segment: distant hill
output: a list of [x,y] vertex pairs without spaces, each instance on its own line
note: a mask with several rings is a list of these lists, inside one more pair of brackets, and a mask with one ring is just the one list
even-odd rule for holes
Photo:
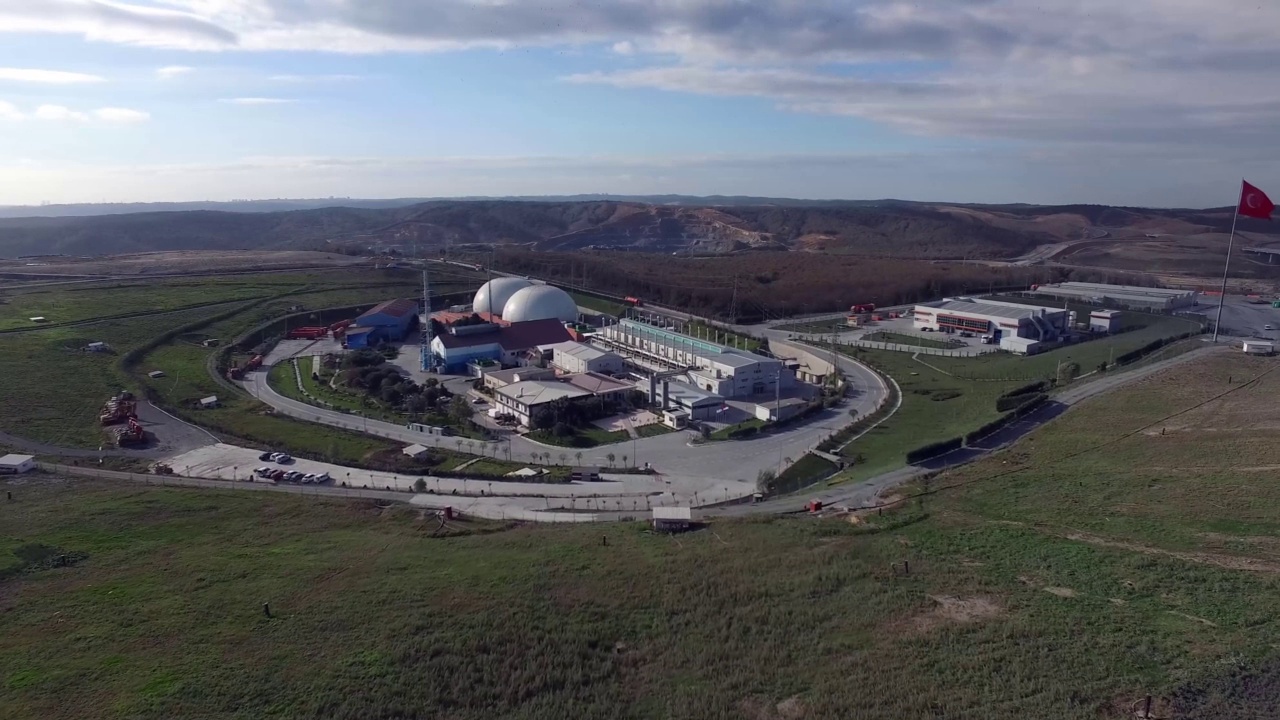
[[250,212],[196,209],[77,216],[0,218],[0,257],[49,254],[100,255],[167,250],[283,249],[373,253],[463,245],[518,245],[542,251],[635,251],[692,254],[718,254],[777,251],[936,259],[1004,259],[1022,256],[1043,245],[1106,238],[1191,235],[1219,231],[1230,222],[1230,210],[1150,210],[1101,206],[947,205],[893,201],[790,201],[762,198],[691,198],[661,195],[643,200],[601,199],[579,200],[370,200],[336,206],[265,210],[274,203],[310,203],[323,201],[262,201]]

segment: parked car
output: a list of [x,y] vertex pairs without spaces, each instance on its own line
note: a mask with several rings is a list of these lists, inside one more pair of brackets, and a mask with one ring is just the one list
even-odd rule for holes
[[315,482],[319,484],[330,482],[332,478],[326,473],[321,473],[316,475]]
[[311,473],[307,473],[301,479],[302,484],[312,484],[316,480],[316,475]]
[[1264,325],[1264,330],[1269,331],[1274,330],[1274,329],[1273,325],[1269,324],[1265,324],[1267,325]]
[[474,404],[484,404],[487,402],[485,398],[481,397],[477,397],[470,401]]
[[286,480],[293,482],[298,482],[304,477],[303,473],[295,471],[290,471],[286,473]]
[[293,462],[293,458],[287,454],[281,453],[277,453],[274,459],[276,463],[281,464],[288,464]]
[[270,473],[270,477],[272,480],[277,482],[283,479],[285,475],[285,471],[279,469],[275,469]]
[[259,455],[259,461],[272,461],[277,453],[273,453],[269,451],[263,453]]
[[265,467],[259,467],[254,471],[257,476],[262,477],[267,477],[273,472],[272,468],[263,466]]

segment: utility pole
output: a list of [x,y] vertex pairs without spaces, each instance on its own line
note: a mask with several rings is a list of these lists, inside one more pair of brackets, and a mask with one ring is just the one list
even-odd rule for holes
[[733,281],[730,310],[730,320],[731,324],[736,325],[737,321],[738,286],[736,273],[733,277]]

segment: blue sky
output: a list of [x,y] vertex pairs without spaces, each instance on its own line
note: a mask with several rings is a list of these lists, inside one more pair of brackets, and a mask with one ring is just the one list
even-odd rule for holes
[[1041,0],[660,0],[587,3],[576,0],[0,0],[0,204],[343,196],[366,197],[594,193],[745,194],[821,198],[898,198],[954,201],[1228,205],[1241,177],[1280,188],[1280,7],[1235,0]]

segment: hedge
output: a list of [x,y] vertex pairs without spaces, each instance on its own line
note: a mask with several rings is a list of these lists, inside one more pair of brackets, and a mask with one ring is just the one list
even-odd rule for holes
[[1013,389],[1001,395],[999,399],[1010,398],[1036,393],[1044,392],[1049,386],[1049,382],[1045,380],[1036,382]]
[[965,435],[964,439],[965,445],[970,444],[995,432],[1002,429],[1016,420],[1026,416],[1046,402],[1049,396],[1045,393],[1041,393],[1029,398],[1024,396],[1020,398],[1023,402],[1012,411],[1008,412],[996,419]]
[[939,456],[961,448],[964,442],[964,437],[956,437],[950,439],[926,445],[911,451],[907,453],[906,460],[908,464],[912,464]]
[[1115,358],[1115,365],[1124,365],[1135,361],[1167,345],[1199,335],[1202,331],[1184,333],[1173,337],[1159,339],[1151,342],[1137,349],[1122,354]]

